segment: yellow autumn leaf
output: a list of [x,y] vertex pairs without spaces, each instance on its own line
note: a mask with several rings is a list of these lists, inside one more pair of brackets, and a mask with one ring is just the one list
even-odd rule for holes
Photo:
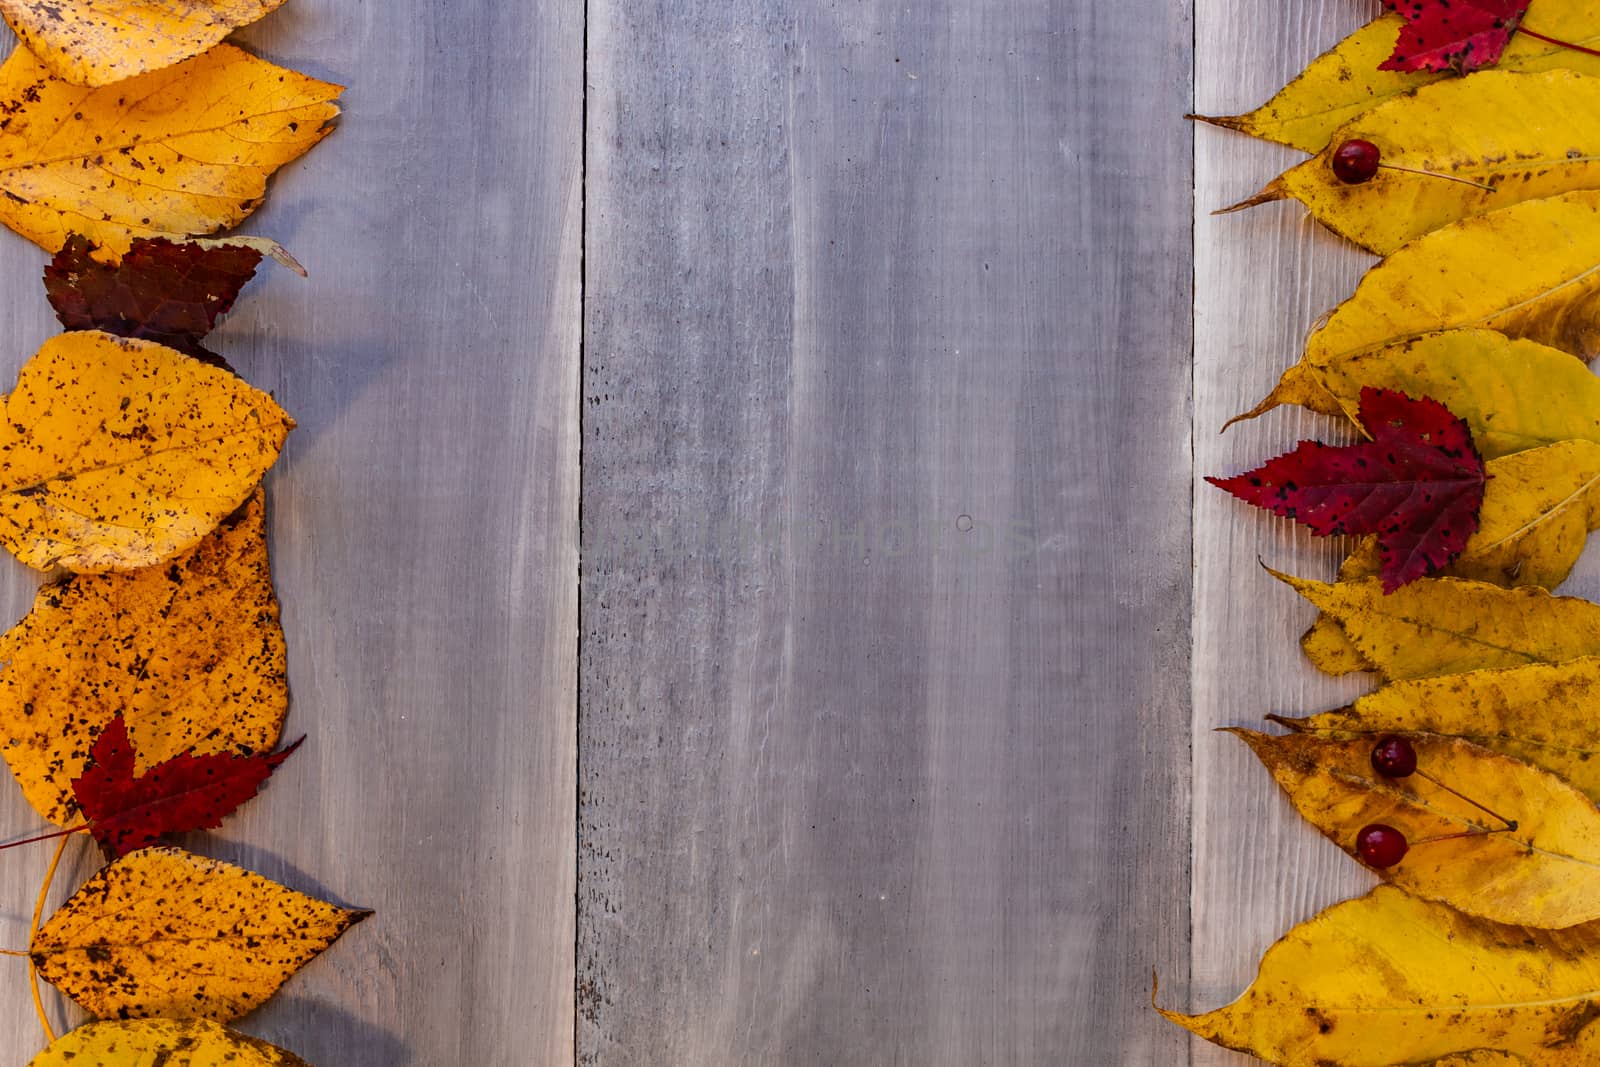
[[1514,339],[1488,329],[1463,329],[1433,333],[1374,350],[1344,355],[1321,367],[1302,363],[1286,375],[1277,395],[1279,402],[1299,404],[1317,412],[1344,418],[1359,428],[1359,400],[1362,387],[1369,386],[1435,399],[1468,422],[1480,453],[1487,459],[1566,440],[1581,439],[1600,442],[1600,377],[1568,354],[1532,341]]
[[[1411,734],[1420,772],[1405,778],[1385,778],[1372,769],[1372,740],[1301,733],[1278,736],[1231,728],[1266,766],[1302,817],[1355,858],[1357,835],[1375,823],[1398,829],[1411,845],[1402,860],[1375,873],[1409,892],[1494,922],[1557,929],[1600,920],[1600,810],[1586,794],[1546,770],[1458,738]],[[1465,798],[1470,798],[1515,825],[1512,830]]]
[[[1340,129],[1321,153],[1278,176],[1259,194],[1227,211],[1283,199],[1298,199],[1322,225],[1373,252],[1384,256],[1422,235],[1458,221],[1526,201],[1600,186],[1600,78],[1563,70],[1521,75],[1495,70],[1433,84],[1390,99]],[[1382,164],[1370,181],[1350,185],[1335,176],[1330,159],[1338,146],[1354,138],[1377,145]]]
[[1334,676],[1373,670],[1373,666],[1347,637],[1343,628],[1325,615],[1319,614],[1313,623],[1302,636],[1300,642],[1302,650],[1309,661],[1322,672]]
[[[1304,72],[1260,108],[1243,115],[1211,118],[1197,115],[1205,121],[1314,153],[1326,147],[1338,129],[1386,100],[1428,84],[1453,79],[1454,75],[1381,71],[1377,68],[1392,53],[1403,21],[1398,15],[1387,15],[1374,20],[1313,61]],[[1562,68],[1600,75],[1600,59],[1518,34],[1513,37],[1496,68],[1501,71],[1535,72]],[[1600,33],[1587,0],[1538,0],[1526,24],[1544,34],[1591,47],[1600,47]]]
[[191,748],[198,754],[265,752],[277,743],[288,705],[285,645],[269,568],[262,495],[259,491],[200,544],[163,566],[119,574],[77,576],[40,588],[30,613],[0,640],[0,749],[29,802],[43,817],[64,827],[79,818],[70,782],[82,772],[95,737],[120,712],[135,749],[137,773]]
[[309,1067],[303,1060],[288,1052],[206,1020],[140,1019],[89,1023],[61,1037],[28,1063],[28,1067]]
[[157,343],[116,337],[96,331],[78,331],[51,338],[21,370],[15,390],[4,398],[0,435],[0,542],[27,564],[45,571],[58,565],[77,572],[127,570],[160,563],[193,546],[248,497],[274,461],[293,422],[270,397],[229,372],[202,363]]
[[285,0],[35,0],[0,0],[0,13],[24,44],[57,76],[76,84],[99,86],[172,65],[201,53],[223,40],[233,30],[255,22],[281,5]]
[[1588,656],[1556,663],[1483,670],[1445,676],[1396,682],[1362,697],[1347,707],[1303,718],[1269,717],[1295,731],[1339,737],[1365,736],[1370,744],[1379,735],[1426,733],[1456,736],[1554,773],[1600,804],[1600,721],[1600,657]]
[[18,47],[0,68],[0,217],[1,222],[54,253],[72,232],[82,233],[109,255],[122,255],[135,237],[182,238],[233,227],[260,205],[269,174],[314,146],[329,132],[341,88],[276,66],[226,43],[178,65],[99,89],[74,85],[50,74],[26,48]]
[[1268,397],[1240,418],[1253,418],[1283,403],[1314,404],[1318,381],[1317,371],[1416,337],[1444,330],[1479,327],[1538,342],[1587,360],[1600,354],[1600,191],[1578,191],[1542,200],[1530,201],[1459,222],[1416,239],[1367,272],[1353,296],[1335,309],[1308,340],[1300,361],[1288,370]]
[[1252,986],[1229,1006],[1195,1016],[1162,1010],[1162,1015],[1205,1039],[1285,1067],[1391,1067],[1397,1063],[1484,1067],[1513,1062],[1530,1067],[1564,1067],[1593,1061],[1600,1048],[1600,1028],[1589,1024],[1600,1011],[1600,928],[1588,926],[1560,932],[1504,926],[1480,920],[1381,885],[1362,898],[1339,903],[1292,930],[1265,953]]
[[[1600,653],[1600,605],[1576,598],[1556,597],[1542,589],[1529,587],[1509,589],[1486,583],[1450,578],[1418,580],[1386,595],[1379,577],[1331,584],[1270,572],[1298,592],[1337,625],[1368,668],[1388,680],[1429,677],[1486,668],[1557,662]],[[1327,665],[1313,660],[1319,668],[1334,674]]]
[[97,1017],[136,1018],[153,1017],[233,1019],[259,1006],[296,972],[370,912],[349,910],[316,900],[233,865],[203,858],[175,848],[157,847],[133,852],[109,864],[82,886],[34,936],[29,953],[40,974]]

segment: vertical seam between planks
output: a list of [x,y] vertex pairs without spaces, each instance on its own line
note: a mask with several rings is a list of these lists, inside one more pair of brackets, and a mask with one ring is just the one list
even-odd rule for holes
[[571,1041],[572,1067],[580,1063],[580,1015],[582,927],[582,774],[583,748],[582,744],[584,613],[583,577],[585,456],[585,390],[587,382],[587,326],[588,304],[587,277],[589,124],[588,103],[590,44],[590,0],[583,0],[579,38],[581,47],[580,80],[578,293],[579,297],[578,356],[579,387],[576,392],[578,440],[577,445],[578,482],[575,569],[576,627],[574,693],[574,743],[573,844],[574,901],[572,939],[573,951]]
[[[1197,314],[1199,281],[1197,272],[1199,228],[1197,124],[1188,120],[1189,145],[1190,229],[1190,427],[1188,447],[1190,474],[1190,530],[1189,693],[1190,715],[1187,743],[1189,758],[1188,798],[1185,825],[1187,840],[1185,864],[1188,902],[1183,950],[1185,982],[1186,1011],[1193,1011],[1194,947],[1196,903],[1195,898],[1195,776],[1195,703],[1197,656],[1195,628],[1195,609],[1199,599],[1196,456],[1198,452],[1198,387],[1199,323]],[[1197,112],[1199,79],[1198,50],[1200,6],[1205,0],[1192,0],[1189,6],[1191,22],[1189,112]],[[1186,1040],[1184,1063],[1194,1067],[1195,1041],[1192,1036]]]

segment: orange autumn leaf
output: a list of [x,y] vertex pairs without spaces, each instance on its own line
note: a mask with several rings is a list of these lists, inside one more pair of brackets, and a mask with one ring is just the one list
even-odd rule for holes
[[217,1067],[309,1067],[303,1060],[289,1052],[206,1020],[143,1019],[91,1022],[59,1038],[28,1063],[27,1067],[83,1067],[86,1063],[101,1067]]
[[293,422],[271,397],[229,373],[152,342],[121,338],[97,331],[75,331],[50,339],[21,370],[14,390],[0,401],[0,542],[26,564],[45,571],[58,566],[82,573],[129,570],[158,564],[193,546],[248,497],[275,459]]
[[110,863],[76,892],[34,936],[29,951],[38,973],[99,1018],[235,1019],[266,1001],[285,981],[371,912],[339,907],[302,894],[240,867],[159,846],[134,852]]
[[56,75],[77,85],[102,86],[150,71],[168,67],[199,54],[222,41],[233,30],[255,22],[281,5],[282,0],[25,0],[0,0],[0,14],[29,49]]
[[71,233],[81,233],[110,257],[121,256],[135,237],[183,238],[230,228],[248,216],[263,200],[268,175],[311,148],[329,132],[342,88],[274,65],[228,44],[174,66],[102,88],[79,87],[55,76],[26,48],[15,49],[0,70],[0,221],[53,253],[62,247]]
[[[163,566],[119,574],[77,576],[41,588],[28,615],[0,639],[0,734],[5,758],[29,802],[44,818],[64,826],[80,817],[71,782],[83,772],[100,731],[121,714],[137,754],[135,771],[142,772],[191,748],[198,753],[265,753],[278,741],[288,705],[285,643],[269,568],[262,493],[257,494],[196,547]],[[126,636],[107,642],[108,632]]]

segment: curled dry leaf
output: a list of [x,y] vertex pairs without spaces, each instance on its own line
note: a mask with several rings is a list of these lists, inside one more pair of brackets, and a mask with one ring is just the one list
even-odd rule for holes
[[[1386,595],[1378,578],[1328,584],[1274,572],[1274,576],[1291,586],[1337,625],[1366,668],[1389,680],[1430,677],[1481,669],[1559,662],[1600,653],[1600,605],[1576,598],[1556,597],[1538,588],[1507,589],[1485,583],[1448,578],[1424,579]],[[1327,664],[1312,659],[1319,668],[1334,674]]]
[[1227,479],[1207,478],[1208,482],[1249,503],[1305,524],[1317,535],[1374,534],[1386,590],[1392,589],[1442,568],[1459,555],[1478,527],[1478,511],[1485,493],[1485,470],[1466,423],[1436,401],[1367,387],[1361,394],[1360,421],[1370,440],[1340,447],[1304,440],[1297,449],[1247,473]]
[[189,749],[199,753],[264,753],[277,742],[288,705],[285,644],[269,567],[262,493],[258,492],[197,546],[163,566],[122,574],[78,576],[40,588],[30,613],[0,640],[0,733],[4,756],[30,804],[49,821],[66,826],[79,814],[70,782],[83,773],[97,733],[121,714],[137,753],[135,768],[140,773]]
[[[1401,861],[1377,872],[1384,879],[1412,893],[1494,922],[1557,929],[1600,920],[1600,810],[1585,793],[1545,770],[1458,738],[1416,733],[1411,738],[1422,773],[1399,779],[1380,776],[1372,769],[1372,740],[1301,733],[1277,736],[1233,728],[1269,770],[1301,816],[1354,858],[1356,838],[1365,826],[1380,824],[1398,829],[1412,845]],[[1503,825],[1469,801],[1468,797],[1515,824],[1515,829],[1489,834]]]
[[251,279],[262,257],[261,249],[242,244],[188,242],[175,243],[162,238],[136,239],[117,265],[102,264],[93,258],[94,246],[80,234],[74,234],[43,271],[47,297],[66,330],[100,330],[120,336],[154,341],[196,357],[212,361],[218,358],[200,343],[233,304],[242,286]]
[[[1244,115],[1209,118],[1203,120],[1313,153],[1327,146],[1340,127],[1388,99],[1432,82],[1454,78],[1452,74],[1393,72],[1379,69],[1393,48],[1404,21],[1393,14],[1378,18],[1314,60],[1305,71],[1261,107]],[[1566,68],[1586,74],[1600,74],[1600,59],[1518,34],[1511,42],[1498,64],[1498,70],[1534,72]],[[1589,0],[1539,0],[1535,13],[1539,30],[1548,35],[1590,47],[1600,47],[1600,32]]]
[[79,573],[127,570],[159,564],[194,545],[249,496],[274,461],[293,423],[272,398],[224,370],[207,366],[158,344],[84,330],[52,338],[21,370],[15,390],[5,397],[0,432],[0,541],[26,564],[44,570],[60,566]]
[[80,85],[101,86],[172,65],[195,56],[218,44],[234,30],[255,22],[280,6],[285,0],[48,0],[0,0],[0,14],[46,68],[62,79]]
[[100,1018],[205,1018],[224,1022],[249,1012],[266,1000],[291,976],[370,912],[345,909],[309,897],[235,866],[167,847],[136,851],[111,863],[88,881],[36,934],[29,950],[39,974]]
[[89,1023],[61,1037],[30,1061],[28,1067],[224,1067],[309,1067],[303,1060],[287,1051],[206,1020],[139,1019]]
[[1481,1067],[1514,1063],[1528,1067],[1563,1067],[1592,1061],[1600,1051],[1600,1028],[1590,1024],[1600,1012],[1600,928],[1588,926],[1560,932],[1496,925],[1409,895],[1390,886],[1379,886],[1363,897],[1337,904],[1292,930],[1264,954],[1256,979],[1238,1001],[1200,1016],[1163,1011],[1163,1016],[1208,1040],[1289,1067],[1386,1067],[1398,1063]]
[[1487,459],[1572,439],[1600,442],[1600,377],[1566,353],[1532,341],[1514,339],[1487,329],[1462,329],[1429,334],[1375,350],[1341,355],[1324,366],[1298,365],[1275,394],[1281,403],[1294,403],[1328,415],[1341,416],[1359,426],[1358,407],[1361,390],[1368,386],[1433,397],[1469,423],[1475,444]]
[[1283,403],[1300,403],[1316,370],[1426,334],[1444,330],[1480,327],[1539,342],[1590,361],[1600,352],[1600,191],[1582,191],[1517,205],[1463,221],[1416,239],[1367,272],[1353,296],[1336,309],[1310,337],[1300,361],[1287,371],[1269,396],[1241,418],[1253,418]]
[[[1587,76],[1563,70],[1530,75],[1488,71],[1472,78],[1453,79],[1392,98],[1337,131],[1322,153],[1280,175],[1261,193],[1239,207],[1288,198],[1301,201],[1321,224],[1382,256],[1427,233],[1467,218],[1523,202],[1600,186],[1600,74]],[[1337,179],[1329,160],[1339,145],[1356,138],[1378,146],[1383,164],[1370,181],[1351,185]]]
[[1600,657],[1589,656],[1557,663],[1474,671],[1440,677],[1396,682],[1362,697],[1347,707],[1304,718],[1270,717],[1293,730],[1339,738],[1364,736],[1370,744],[1379,735],[1431,733],[1458,737],[1540,767],[1560,777],[1600,804],[1600,720],[1594,709],[1600,705]]
[[228,44],[173,67],[97,90],[73,85],[49,74],[26,48],[18,48],[0,69],[0,221],[54,253],[75,233],[81,233],[111,259],[124,253],[136,237],[167,237],[177,240],[234,226],[260,205],[270,173],[309,150],[329,132],[341,88],[270,64]]
[[197,755],[188,749],[139,773],[124,718],[119,714],[101,731],[91,749],[89,763],[72,784],[75,799],[91,833],[111,860],[158,843],[164,835],[216,828],[243,803],[256,795],[264,781],[303,743],[304,736],[282,751],[247,755],[228,752]]

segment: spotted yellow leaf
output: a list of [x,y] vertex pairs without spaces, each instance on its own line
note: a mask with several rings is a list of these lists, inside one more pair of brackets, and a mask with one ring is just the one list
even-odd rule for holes
[[[1392,98],[1340,129],[1321,153],[1278,176],[1262,192],[1236,208],[1284,199],[1298,200],[1323,226],[1383,256],[1424,234],[1460,220],[1522,202],[1600,186],[1600,74],[1590,77],[1565,70],[1520,75],[1496,70],[1441,82]],[[1338,146],[1353,138],[1377,146],[1383,164],[1369,181],[1353,184],[1339,180],[1330,162]]]
[[41,570],[60,566],[80,573],[125,570],[158,564],[192,547],[248,497],[277,456],[292,422],[272,398],[229,373],[152,342],[114,337],[97,331],[73,331],[50,339],[21,370],[15,390],[4,398],[0,434],[0,541],[24,562]]
[[29,950],[38,972],[98,1018],[152,1017],[233,1019],[253,1009],[270,997],[288,978],[370,913],[340,908],[289,889],[242,868],[162,846],[130,853],[106,866],[69,899],[35,935]]
[[122,255],[135,237],[183,238],[235,226],[261,203],[269,174],[314,146],[329,132],[341,88],[289,71],[225,44],[177,65],[101,88],[78,87],[53,75],[25,48],[17,48],[0,68],[0,221],[53,253],[75,232],[83,234],[107,255]]
[[1348,353],[1318,367],[1303,363],[1293,369],[1275,394],[1280,402],[1298,404],[1321,413],[1345,418],[1358,427],[1359,396],[1364,385],[1434,398],[1469,423],[1477,449],[1487,459],[1575,438],[1600,442],[1600,377],[1568,354],[1532,341],[1514,339],[1487,329],[1463,329],[1433,333],[1371,351]]
[[0,0],[0,13],[18,36],[53,74],[75,84],[100,86],[172,65],[202,53],[224,39],[231,31],[256,21],[280,6],[284,0]]
[[0,640],[0,749],[29,802],[48,820],[64,826],[79,820],[71,783],[83,771],[90,748],[103,727],[122,713],[134,748],[138,773],[192,748],[196,754],[265,752],[277,743],[288,704],[285,645],[268,562],[262,493],[258,492],[200,544],[165,565],[117,574],[75,576],[40,589],[30,613]]
[[[1372,766],[1372,740],[1302,733],[1277,736],[1233,728],[1270,771],[1299,814],[1354,858],[1357,837],[1364,827],[1376,824],[1397,828],[1411,844],[1402,860],[1375,873],[1409,892],[1494,922],[1558,929],[1600,920],[1600,810],[1585,793],[1541,768],[1457,738],[1425,734],[1411,735],[1421,773],[1404,778],[1381,777]],[[1506,825],[1465,798],[1482,804],[1513,825]]]
[[1459,222],[1412,241],[1366,273],[1353,296],[1335,309],[1307,341],[1301,360],[1287,371],[1269,396],[1241,418],[1255,417],[1283,403],[1305,403],[1316,391],[1318,371],[1429,333],[1462,328],[1484,328],[1547,345],[1589,361],[1600,353],[1600,191],[1578,191],[1547,199],[1530,201]]
[[[1209,122],[1314,153],[1326,147],[1339,128],[1388,99],[1432,83],[1450,79],[1454,75],[1379,71],[1378,67],[1392,52],[1403,21],[1396,14],[1377,18],[1313,61],[1306,70],[1264,105],[1244,115],[1203,119]],[[1525,23],[1546,35],[1600,49],[1600,35],[1589,0],[1537,0]],[[1535,72],[1562,68],[1600,75],[1600,59],[1519,34],[1513,37],[1496,68],[1501,71]]]
[[1379,578],[1327,583],[1271,572],[1322,611],[1340,629],[1366,668],[1389,680],[1428,677],[1488,668],[1559,662],[1600,653],[1600,605],[1580,599],[1554,596],[1542,589],[1530,587],[1509,589],[1487,583],[1450,578],[1420,579],[1386,595]]
[[206,1020],[140,1019],[89,1023],[61,1037],[28,1063],[28,1067],[309,1067],[303,1060],[288,1052]]
[[1556,663],[1473,671],[1445,676],[1396,682],[1362,697],[1349,706],[1305,718],[1270,717],[1296,731],[1344,738],[1364,735],[1370,743],[1380,735],[1426,733],[1459,737],[1534,765],[1559,776],[1600,804],[1600,718],[1594,711],[1600,704],[1600,657],[1588,656]]
[[1162,1015],[1205,1039],[1285,1067],[1389,1067],[1398,1064],[1462,1067],[1562,1067],[1593,1062],[1600,1053],[1600,1028],[1589,1024],[1600,1012],[1600,928],[1591,925],[1557,932],[1488,923],[1384,885],[1362,897],[1337,904],[1292,930],[1266,952],[1251,987],[1229,1006],[1195,1016],[1164,1010]]

